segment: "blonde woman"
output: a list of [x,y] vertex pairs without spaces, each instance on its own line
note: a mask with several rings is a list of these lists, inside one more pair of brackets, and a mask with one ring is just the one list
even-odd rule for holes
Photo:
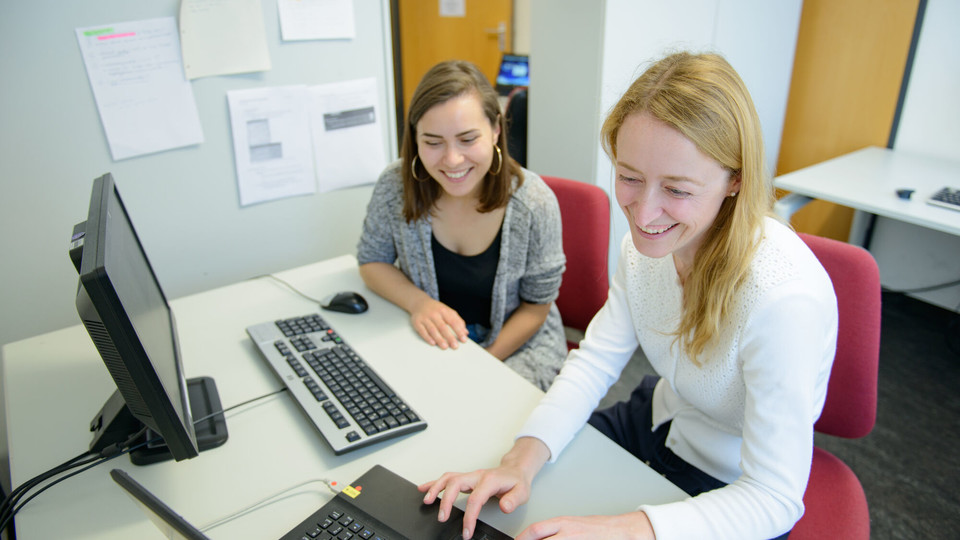
[[[608,116],[602,128],[602,141],[616,168],[615,196],[630,225],[607,302],[592,322],[579,349],[572,352],[549,392],[534,410],[497,469],[448,474],[421,486],[428,504],[442,493],[472,492],[466,503],[464,538],[470,538],[480,506],[493,495],[499,497],[501,510],[509,513],[527,500],[534,476],[546,462],[555,460],[586,421],[682,488],[691,498],[671,504],[646,505],[638,499],[636,512],[616,516],[560,517],[531,525],[516,540],[551,538],[654,539],[698,538],[761,539],[785,536],[803,513],[803,498],[811,461],[814,424],[822,409],[836,344],[837,308],[831,281],[813,254],[789,227],[772,218],[773,191],[765,170],[759,121],[747,89],[733,68],[719,55],[678,53],[656,62],[635,81]],[[646,378],[627,400],[603,411],[593,411],[639,345],[659,376]],[[455,496],[442,497],[439,519],[446,520]]]

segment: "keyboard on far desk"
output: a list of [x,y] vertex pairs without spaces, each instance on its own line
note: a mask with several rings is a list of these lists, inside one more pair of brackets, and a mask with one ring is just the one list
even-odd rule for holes
[[929,204],[960,211],[960,189],[955,189],[948,187],[944,187],[932,195],[927,201]]
[[427,424],[339,335],[318,313],[304,316],[258,324],[247,328],[247,332],[273,370],[285,384],[293,397],[337,455],[381,441],[425,429]]

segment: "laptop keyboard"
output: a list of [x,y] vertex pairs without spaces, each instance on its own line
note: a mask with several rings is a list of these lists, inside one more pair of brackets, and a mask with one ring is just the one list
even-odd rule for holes
[[424,429],[428,425],[343,339],[318,313],[251,326],[247,331],[268,363],[285,384],[297,402],[337,455],[381,441]]
[[331,540],[344,538],[370,540],[387,540],[387,536],[375,532],[376,526],[369,526],[361,521],[367,521],[362,517],[358,520],[356,516],[348,511],[342,511],[338,509],[332,509],[325,518],[316,520],[315,524],[311,522],[307,523],[300,540]]
[[[437,522],[438,502],[428,506],[422,503],[423,494],[418,491],[416,485],[379,465],[375,466],[288,532],[280,540],[461,540],[463,512],[455,506],[451,510],[451,517],[444,523]],[[483,521],[477,520],[473,540],[513,540],[510,536]]]

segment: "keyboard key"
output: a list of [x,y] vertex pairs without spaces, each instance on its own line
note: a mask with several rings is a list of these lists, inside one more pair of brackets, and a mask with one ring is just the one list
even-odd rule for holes
[[960,211],[960,189],[956,189],[948,187],[943,187],[928,199],[929,204]]

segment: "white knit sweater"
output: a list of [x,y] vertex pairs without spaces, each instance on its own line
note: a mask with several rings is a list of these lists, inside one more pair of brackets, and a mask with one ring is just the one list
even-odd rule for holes
[[802,499],[809,473],[813,441],[813,425],[822,409],[836,345],[837,307],[831,281],[817,260],[798,236],[774,219],[765,220],[764,236],[752,263],[751,272],[712,346],[700,358],[700,368],[678,352],[672,334],[679,320],[682,292],[672,257],[653,259],[637,253],[628,234],[622,242],[620,259],[607,302],[593,320],[579,349],[572,352],[559,376],[517,436],[534,436],[549,446],[552,461],[578,432],[639,345],[661,378],[653,394],[653,428],[672,419],[666,445],[681,458],[730,485],[681,502],[652,506],[640,504],[652,523],[658,540],[681,538],[772,538],[790,529],[803,513]]

